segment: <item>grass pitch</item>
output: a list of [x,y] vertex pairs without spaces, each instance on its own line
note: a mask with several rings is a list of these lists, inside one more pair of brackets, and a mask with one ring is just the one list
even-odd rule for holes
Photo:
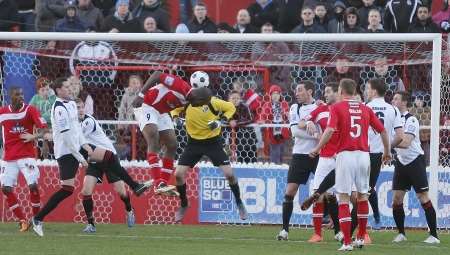
[[[81,231],[85,225],[77,224],[48,223],[44,225],[45,236],[42,238],[38,237],[31,231],[27,233],[19,233],[16,224],[9,223],[0,225],[0,254],[9,255],[32,255],[98,255],[130,255],[151,254],[166,255],[170,254],[181,255],[197,255],[201,254],[210,255],[266,255],[311,254],[315,255],[340,254],[337,250],[340,246],[332,237],[332,231],[325,231],[325,242],[318,244],[310,244],[306,242],[312,232],[304,229],[292,228],[290,232],[289,241],[276,241],[275,237],[279,230],[279,226],[227,226],[205,225],[196,226],[184,225],[138,225],[133,228],[129,229],[124,225],[97,225],[97,234],[85,234]],[[353,253],[372,255],[427,255],[450,254],[450,234],[440,234],[441,244],[437,246],[432,246],[421,243],[427,236],[426,231],[407,231],[408,242],[401,244],[392,244],[391,241],[396,233],[392,231],[370,232],[374,244],[366,247],[361,250],[357,249]]]

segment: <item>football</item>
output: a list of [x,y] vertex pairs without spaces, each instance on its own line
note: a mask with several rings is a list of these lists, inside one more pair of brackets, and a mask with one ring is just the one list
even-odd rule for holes
[[194,88],[208,87],[209,83],[209,76],[206,72],[200,71],[196,71],[191,75],[190,80],[191,86]]

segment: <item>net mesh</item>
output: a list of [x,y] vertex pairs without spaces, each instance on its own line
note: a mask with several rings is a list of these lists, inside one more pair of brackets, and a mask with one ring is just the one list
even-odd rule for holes
[[[417,116],[422,126],[420,136],[428,165],[430,158],[431,87],[431,71],[432,63],[432,44],[423,42],[404,43],[398,42],[337,43],[333,42],[160,42],[51,41],[5,41],[0,41],[1,93],[2,102],[7,103],[7,89],[12,86],[24,86],[27,100],[40,91],[34,88],[37,80],[44,77],[49,81],[63,75],[74,75],[71,92],[86,101],[92,101],[90,110],[98,120],[102,121],[102,127],[114,142],[121,160],[145,160],[145,142],[136,125],[125,121],[134,121],[131,104],[141,84],[156,70],[173,73],[187,80],[191,73],[201,69],[209,74],[211,87],[218,97],[227,101],[231,91],[239,90],[243,107],[248,107],[252,115],[235,121],[246,121],[249,125],[224,128],[223,136],[226,144],[225,148],[234,162],[253,163],[254,185],[258,184],[261,179],[266,186],[263,192],[265,211],[277,215],[268,223],[278,223],[281,218],[279,204],[283,197],[270,198],[268,182],[275,180],[275,194],[283,194],[286,167],[281,167],[279,172],[265,169],[261,162],[290,163],[292,142],[288,130],[288,109],[295,101],[294,88],[301,80],[311,80],[316,84],[315,99],[322,99],[325,83],[347,78],[357,81],[363,99],[367,80],[375,77],[383,78],[388,86],[387,101],[391,100],[394,91],[408,90],[412,92],[413,100],[410,111]],[[450,113],[449,67],[443,64],[441,97],[439,162],[442,166],[439,170],[439,225],[448,228],[450,211],[445,202],[450,191],[448,170],[450,162],[448,155],[450,147],[449,133]],[[141,202],[147,205],[142,222],[149,223],[172,222],[177,200],[150,196],[148,200]],[[379,184],[379,200],[386,227],[394,226],[390,207],[392,199],[390,178],[393,172],[387,168]],[[112,190],[102,190],[94,195],[97,209],[95,216],[103,223],[109,223],[115,214],[111,206],[119,200]],[[193,200],[202,201],[201,175],[217,177],[221,174],[209,169],[191,175],[190,195]],[[422,226],[420,207],[410,193],[407,216],[411,218],[410,225]],[[272,112],[273,104],[269,88],[276,83],[282,90],[277,117]],[[57,172],[47,170],[40,182],[48,188],[59,185]],[[178,156],[182,151],[188,139],[184,127],[177,127]],[[223,212],[213,217],[220,222],[236,222],[236,216]],[[85,220],[78,196],[73,221],[80,222]],[[26,187],[18,187],[17,191],[24,206],[28,206],[28,193]],[[146,168],[142,167],[134,172],[141,179],[150,178]],[[299,218],[292,221],[296,224],[309,224],[311,220],[301,213]],[[443,44],[443,63],[448,59],[447,43]],[[51,143],[49,154],[39,154],[41,159],[52,158]],[[254,216],[250,222],[265,223],[265,219]],[[260,200],[251,197],[246,200],[259,206]],[[300,200],[304,198],[309,188],[305,188],[300,195]],[[4,219],[11,220],[12,216],[8,211]],[[40,143],[40,152],[45,151],[42,146],[46,143]],[[42,110],[49,112],[50,108],[42,106]],[[252,187],[242,192],[253,192]],[[275,204],[267,203],[274,198]]]

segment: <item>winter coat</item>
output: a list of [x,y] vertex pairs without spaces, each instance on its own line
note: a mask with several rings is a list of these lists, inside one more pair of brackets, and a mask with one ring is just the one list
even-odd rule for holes
[[308,26],[306,26],[302,23],[293,29],[291,33],[325,33],[327,32],[321,25],[314,23],[312,25]]
[[[262,121],[266,123],[275,124],[284,124],[289,123],[288,117],[289,113],[289,106],[287,102],[283,100],[279,102],[279,110],[281,110],[282,122],[274,122],[273,119],[274,118],[273,113],[274,107],[271,101],[265,102],[261,108],[261,112],[259,116],[259,121]],[[270,142],[270,144],[280,144],[285,142],[290,137],[290,133],[289,128],[281,128],[279,135],[275,135],[274,128],[270,127],[268,128],[264,128],[264,138]]]
[[169,14],[166,10],[162,8],[159,2],[158,3],[151,7],[147,6],[143,3],[139,5],[132,11],[133,17],[138,18],[141,24],[142,24],[147,17],[152,17],[156,20],[157,28],[165,32],[170,32],[170,27]]
[[410,33],[440,33],[441,31],[441,29],[433,22],[431,18],[430,18],[426,20],[425,24],[423,24],[418,20],[416,20],[409,26],[408,31]]
[[87,27],[84,22],[81,21],[79,17],[75,16],[74,18],[70,18],[66,17],[62,19],[57,20],[54,28],[54,32],[83,32],[87,31]]
[[56,22],[56,20],[64,18],[66,14],[65,0],[36,0],[36,31],[41,32],[48,32],[53,30]]
[[200,24],[196,18],[193,18],[187,25],[188,28],[190,33],[217,33],[217,28],[216,24],[207,17],[206,17],[204,21]]
[[[245,28],[242,33],[258,33],[260,32],[259,29],[249,24],[250,25],[246,25]],[[233,33],[241,33],[239,29],[238,25],[236,25],[232,28],[234,29]]]
[[12,29],[18,25],[18,11],[16,3],[12,0],[2,0],[4,1],[0,1],[0,31],[12,31]]
[[304,0],[288,0],[286,3],[286,0],[279,0],[278,3],[279,10],[278,13],[278,25],[277,30],[281,33],[289,33],[297,26],[301,23],[300,15],[301,9],[303,5]]
[[386,8],[384,16],[384,28],[387,32],[398,33],[404,33],[408,32],[408,28],[411,23],[413,23],[416,12],[420,4],[421,0],[391,0],[386,4]]
[[256,3],[251,4],[247,9],[251,17],[251,24],[256,27],[259,28],[263,25],[268,22],[270,22],[275,28],[278,27],[278,11],[277,4],[273,1],[267,5],[263,8],[262,8],[260,4]]
[[129,16],[123,20],[121,20],[114,16],[114,14],[107,17],[106,17],[100,30],[104,32],[108,32],[112,29],[115,28],[121,33],[137,33],[141,32],[141,27],[139,21],[140,20],[134,19],[130,14],[126,15]]
[[90,5],[85,8],[78,8],[77,13],[78,13],[78,17],[83,21],[89,30],[99,31],[102,25],[104,17],[102,11],[98,8],[94,6],[91,1]]

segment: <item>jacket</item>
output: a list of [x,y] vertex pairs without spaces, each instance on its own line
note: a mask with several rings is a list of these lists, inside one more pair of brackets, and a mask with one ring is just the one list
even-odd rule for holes
[[302,0],[278,0],[278,4],[277,4],[279,9],[278,14],[278,25],[277,30],[281,33],[289,33],[297,26],[301,23],[300,15],[299,14],[303,5],[304,1]]
[[309,26],[306,26],[302,23],[293,29],[291,33],[325,33],[327,32],[322,26],[315,23]]
[[78,8],[77,13],[78,13],[78,17],[83,21],[89,30],[99,31],[103,22],[104,17],[102,11],[98,8],[94,6],[91,1],[91,3],[85,8]]
[[217,33],[217,27],[215,23],[211,21],[207,16],[204,21],[200,24],[196,18],[193,18],[187,25],[188,28],[190,33]]
[[[287,102],[283,100],[277,105],[279,106],[274,106],[271,101],[268,101],[263,104],[261,112],[259,116],[259,121],[261,122],[277,124],[284,124],[289,123],[288,117],[289,113],[289,106]],[[264,138],[270,142],[270,144],[280,144],[285,142],[290,136],[290,132],[289,128],[276,128],[280,130],[274,130],[275,128],[269,127],[264,129]],[[274,117],[273,112],[274,108],[280,110],[282,119],[281,121],[274,121]],[[275,135],[278,131],[280,136]]]
[[[245,26],[245,28],[242,33],[258,33],[260,32],[258,28],[256,28],[253,26],[249,24]],[[232,28],[234,29],[233,33],[241,33],[237,24]]]
[[12,0],[4,0],[0,2],[0,31],[12,31],[14,27],[17,27],[19,19],[18,18],[18,11],[16,3]]
[[47,99],[45,99],[38,94],[35,94],[30,101],[30,105],[32,105],[36,107],[40,112],[42,117],[46,120],[48,127],[51,127],[51,111],[53,103],[57,100],[55,95],[49,95]]
[[441,31],[441,29],[433,22],[431,18],[430,18],[426,20],[425,24],[423,24],[418,20],[417,19],[409,26],[408,31],[410,33],[440,33]]
[[65,4],[65,0],[36,0],[36,31],[41,32],[48,32],[53,30],[56,22],[56,20],[60,19],[65,17],[66,11]]
[[264,8],[258,3],[254,3],[250,5],[247,9],[250,15],[251,19],[251,24],[256,27],[260,29],[263,24],[270,22],[275,28],[278,27],[278,10],[277,5],[274,1],[270,1]]
[[54,32],[83,32],[87,31],[87,27],[84,22],[81,21],[79,17],[75,16],[74,18],[70,18],[66,17],[62,19],[57,20],[54,28]]
[[141,32],[141,27],[139,21],[139,20],[132,18],[131,14],[128,14],[126,18],[123,20],[121,20],[114,16],[114,14],[107,17],[106,17],[100,30],[104,32],[108,32],[112,29],[115,28],[120,31],[118,32],[125,33],[137,33]]
[[408,32],[409,25],[413,22],[417,9],[420,4],[420,0],[391,0],[386,4],[386,8],[384,16],[384,28],[387,32],[398,33],[404,33]]

